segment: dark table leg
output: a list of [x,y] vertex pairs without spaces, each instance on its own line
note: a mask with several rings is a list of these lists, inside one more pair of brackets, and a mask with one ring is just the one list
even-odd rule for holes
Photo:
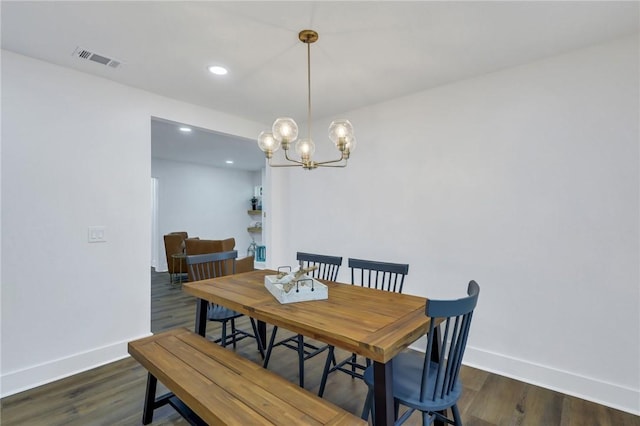
[[203,299],[197,299],[196,309],[195,330],[196,333],[204,337],[206,334],[207,316],[208,302]]
[[392,362],[382,363],[374,361],[373,369],[374,377],[374,426],[384,426],[393,425],[395,420],[394,409],[394,402],[392,392]]
[[266,350],[266,340],[267,336],[266,329],[266,323],[262,321],[258,321],[257,324],[258,333],[262,344],[263,350]]

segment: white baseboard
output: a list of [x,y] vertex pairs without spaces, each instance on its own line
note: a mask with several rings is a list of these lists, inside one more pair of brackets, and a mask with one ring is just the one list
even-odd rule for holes
[[571,372],[565,371],[496,353],[468,346],[464,355],[464,364],[476,368],[556,391],[640,416],[640,390],[602,381],[594,378],[582,376]]
[[[0,397],[5,397],[89,370],[124,358],[128,357],[127,345],[128,341],[137,339],[137,336],[127,340],[55,360],[6,373],[0,376]],[[140,337],[149,336],[150,333]]]

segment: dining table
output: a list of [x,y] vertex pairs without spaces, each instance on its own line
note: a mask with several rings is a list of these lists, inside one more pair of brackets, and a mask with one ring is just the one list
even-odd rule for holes
[[374,381],[374,425],[379,426],[393,425],[394,421],[394,406],[392,393],[393,367],[393,357],[429,331],[430,320],[425,314],[426,298],[412,295],[390,292],[331,281],[319,280],[328,287],[328,299],[281,304],[265,287],[265,276],[278,274],[272,270],[256,270],[248,272],[183,284],[183,291],[197,298],[195,331],[202,336],[206,335],[207,307],[210,302],[224,306],[258,320],[258,328],[261,342],[266,342],[266,323],[271,324],[365,357],[372,361]]

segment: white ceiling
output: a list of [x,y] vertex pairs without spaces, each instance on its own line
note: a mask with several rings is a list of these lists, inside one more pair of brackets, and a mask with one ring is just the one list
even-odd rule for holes
[[[306,46],[297,40],[298,31],[309,27],[319,32],[319,39],[311,48],[313,117],[336,118],[345,111],[463,79],[526,63],[563,52],[639,32],[639,2],[587,1],[434,2],[428,1],[400,2],[244,2],[175,2],[153,1],[134,2],[60,1],[27,2],[3,0],[1,4],[2,48],[167,96],[265,123],[266,128],[277,116],[291,116],[300,122],[306,121]],[[71,56],[77,46],[123,62],[121,66],[114,69]],[[229,75],[220,78],[209,73],[206,68],[213,63],[229,68]]]
[[[253,171],[260,170],[265,164],[265,158],[263,152],[259,150],[255,141],[228,135],[213,131],[153,117],[151,121],[151,145],[152,157],[168,160],[186,162],[215,167],[238,170]],[[191,132],[184,132],[180,130],[181,126],[189,128]],[[233,164],[227,164],[226,160],[233,161]]]

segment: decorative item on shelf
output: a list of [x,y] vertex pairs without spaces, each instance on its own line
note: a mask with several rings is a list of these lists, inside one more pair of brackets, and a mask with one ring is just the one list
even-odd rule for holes
[[[312,159],[315,149],[315,145],[311,138],[311,77],[310,54],[310,45],[318,40],[318,33],[312,30],[302,30],[298,36],[299,40],[307,45],[307,75],[308,91],[307,138],[301,139],[296,142],[298,135],[298,126],[292,118],[282,117],[275,120],[271,132],[263,131],[258,138],[258,146],[264,152],[270,166],[275,167],[302,167],[308,171],[319,167],[345,167],[350,156],[356,146],[356,141],[352,124],[347,119],[339,119],[332,121],[329,127],[329,137],[340,153],[340,157],[334,160],[317,162]],[[281,147],[283,148],[285,159],[293,164],[272,164],[273,153]],[[300,160],[293,159],[289,155],[290,145],[295,142],[295,152],[300,156]]]
[[246,229],[250,232],[261,232],[262,230],[262,222],[258,221],[251,221],[248,228]]
[[271,275],[265,276],[265,286],[272,295],[281,303],[291,303],[305,301],[328,299],[328,287],[324,284],[305,274],[318,268],[318,265],[305,268],[298,266],[292,270],[289,266],[289,272],[279,272],[283,268],[278,268],[278,275]]
[[265,262],[266,260],[266,246],[262,245],[258,245],[256,248],[256,255],[255,260],[259,262]]
[[252,211],[253,210],[259,210],[258,207],[258,203],[259,199],[255,196],[251,198]]
[[247,257],[255,256],[257,245],[254,239],[252,237],[252,241],[249,246],[247,250]]

